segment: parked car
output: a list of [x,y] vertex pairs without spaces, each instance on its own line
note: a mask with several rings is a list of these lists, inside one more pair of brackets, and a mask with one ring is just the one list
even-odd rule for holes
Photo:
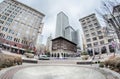
[[49,56],[48,58],[47,55],[40,55],[39,58],[39,60],[49,60]]

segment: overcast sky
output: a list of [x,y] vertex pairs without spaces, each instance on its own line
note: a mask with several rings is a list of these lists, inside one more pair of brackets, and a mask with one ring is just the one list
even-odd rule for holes
[[[51,34],[54,36],[55,35],[56,21],[56,15],[61,11],[63,11],[69,18],[70,25],[75,29],[80,29],[81,32],[79,33],[82,33],[81,26],[79,22],[79,19],[92,13],[94,13],[96,8],[100,7],[101,1],[102,0],[17,0],[19,1],[33,8],[34,8],[39,11],[46,15],[43,21],[44,23],[43,33],[42,34],[44,38],[43,37],[43,42],[45,43],[48,36]],[[0,0],[0,1],[4,1],[2,0]]]

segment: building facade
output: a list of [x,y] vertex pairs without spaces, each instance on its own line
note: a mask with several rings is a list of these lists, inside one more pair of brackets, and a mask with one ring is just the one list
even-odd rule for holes
[[90,54],[92,55],[106,53],[110,53],[109,46],[110,43],[108,38],[104,36],[104,33],[102,28],[100,24],[97,19],[95,14],[91,14],[91,15],[85,17],[79,20],[82,26],[84,34],[84,39],[82,40],[86,40],[85,41],[84,45],[85,44],[86,51],[91,51]]
[[20,49],[25,48],[26,45],[28,45],[32,47],[35,47],[37,40],[39,34],[41,34],[43,26],[43,25],[42,21],[45,15],[38,11],[26,5],[15,0],[5,0],[1,3],[0,4],[0,38],[2,42],[6,49],[7,46],[8,49],[12,47],[13,48],[16,50]]
[[46,47],[46,51],[47,53],[51,53],[52,51],[52,36],[50,35],[47,39]]
[[59,36],[65,37],[65,29],[68,25],[69,27],[69,20],[67,16],[62,12],[61,12],[57,14],[57,19],[56,28],[56,32],[55,37],[61,37]]
[[65,38],[71,41],[73,41],[73,33],[76,31],[70,26],[69,26],[65,28]]
[[74,43],[70,41],[69,40],[62,37],[59,37],[52,40],[52,51],[51,55],[53,55],[55,57],[67,57],[71,56],[76,53],[77,49],[77,44]]

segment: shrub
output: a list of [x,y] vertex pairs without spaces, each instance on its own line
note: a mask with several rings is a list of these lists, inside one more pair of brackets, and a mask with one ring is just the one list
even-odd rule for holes
[[99,60],[98,63],[101,63]]
[[120,72],[120,60],[117,60],[116,64],[115,65],[117,69],[119,69]]
[[105,64],[101,63],[100,62],[99,67],[103,68],[105,66],[103,65]]
[[19,56],[15,56],[3,54],[0,54],[0,68],[10,67],[11,66],[18,65],[22,64],[22,58]]
[[86,52],[82,52],[81,55],[88,55],[88,53]]

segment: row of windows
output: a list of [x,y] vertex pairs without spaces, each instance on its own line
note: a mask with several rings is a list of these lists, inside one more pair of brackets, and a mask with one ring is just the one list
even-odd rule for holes
[[95,27],[96,25],[96,28],[100,28],[99,24],[97,23],[93,23],[95,24],[91,24],[87,26],[84,26],[83,29],[87,29],[89,27],[90,28],[94,26]]
[[[96,46],[100,44],[98,42],[94,42],[93,45]],[[101,46],[102,45],[106,43],[104,41],[100,41]],[[92,44],[87,44],[87,47],[92,47]]]
[[[20,43],[20,38],[19,40],[19,38],[14,38],[14,43],[15,42]],[[12,40],[13,38],[12,36],[8,36],[7,35],[6,40]],[[5,38],[5,34],[1,33],[0,32],[0,37]],[[21,43],[26,44],[27,44],[27,41],[22,40],[22,42]]]
[[[92,38],[93,41],[96,41],[97,39],[97,37]],[[99,39],[103,39],[103,36],[98,36]],[[91,39],[90,38],[85,41],[90,42],[91,42]]]
[[[91,33],[92,36],[96,36],[98,34],[99,35],[103,34],[102,33],[101,31],[97,31],[97,34],[95,32]],[[84,36],[89,37],[90,37],[90,34],[87,34]]]
[[[27,10],[25,6],[23,9],[17,5],[19,4],[13,1],[12,4],[9,2],[5,1],[5,3],[9,4],[7,8],[7,9],[16,10],[14,11],[18,12],[22,13],[22,11],[20,12],[20,10],[23,10],[24,11],[34,15],[39,17],[35,12],[34,14],[30,8],[29,7],[29,11],[27,7]],[[14,3],[14,4],[13,5],[13,3]]]
[[90,21],[88,20],[93,19],[93,21],[97,19],[94,18],[97,18],[93,15],[90,17],[88,17],[82,20],[81,22]]
[[[100,26],[97,26],[97,27],[89,29],[92,31],[94,31],[95,29],[96,28],[97,31],[98,30],[100,29]],[[87,30],[84,30],[85,33],[88,32],[88,29],[84,28]]]

